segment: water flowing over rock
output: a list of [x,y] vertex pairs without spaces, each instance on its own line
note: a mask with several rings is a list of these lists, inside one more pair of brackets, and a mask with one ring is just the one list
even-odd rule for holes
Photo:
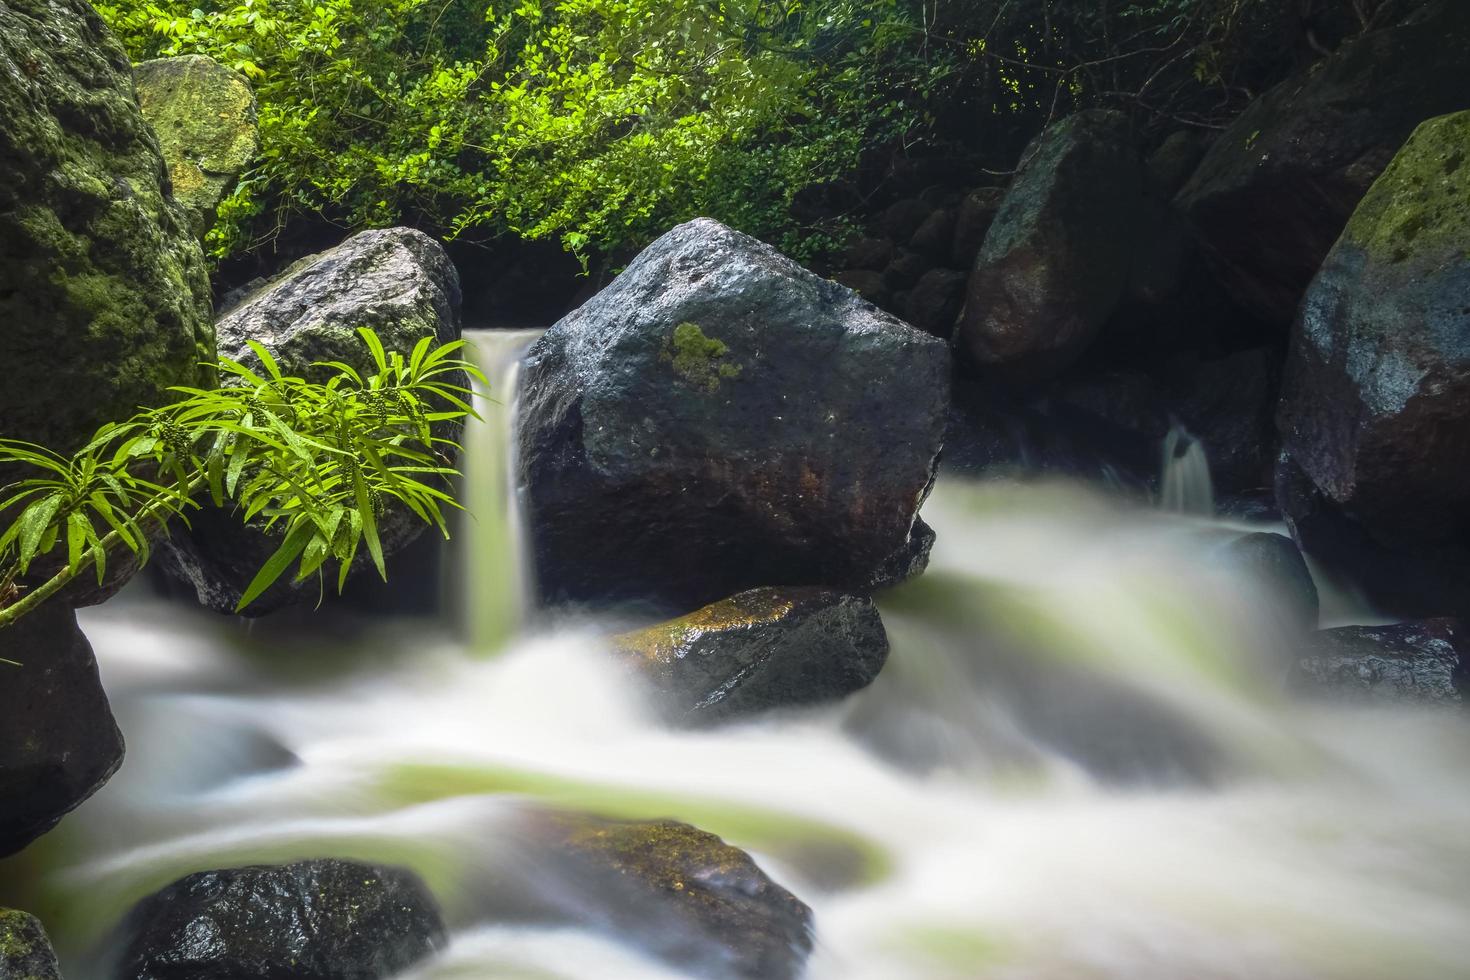
[[42,925],[36,918],[23,912],[0,908],[0,980],[60,980],[59,966],[53,949]]
[[1021,168],[991,224],[971,275],[959,335],[961,346],[985,372],[1010,382],[1025,382],[1054,376],[1074,362],[1089,346],[1119,302],[1128,280],[1143,188],[1143,165],[1125,115],[1087,110],[1046,129],[1026,151]]
[[614,648],[654,687],[657,703],[674,718],[685,723],[706,723],[775,708],[804,706],[837,700],[870,684],[884,665],[889,645],[878,611],[869,599],[816,588],[754,589],[703,608],[684,617],[614,638]]
[[[314,377],[313,362],[340,361],[367,375],[373,370],[369,352],[356,331],[361,326],[375,330],[387,350],[407,353],[425,336],[444,344],[461,337],[459,276],[443,247],[423,233],[405,227],[361,232],[334,249],[298,262],[279,279],[260,288],[224,314],[218,325],[220,354],[254,366],[259,361],[245,342],[252,339],[265,346],[286,374]],[[247,585],[280,543],[276,537],[244,525],[230,512],[208,507],[191,516],[191,527],[178,529],[158,549],[165,571],[195,591],[201,604],[222,613],[232,613]],[[413,515],[390,507],[378,529],[386,555],[402,550],[427,527]],[[316,582],[295,584],[283,577],[245,611],[246,615],[260,615],[317,594]]]
[[[1368,193],[1310,288],[1293,335],[1278,415],[1286,467],[1301,475],[1308,487],[1282,486],[1281,506],[1308,551],[1351,551],[1349,537],[1326,528],[1332,522],[1355,525],[1371,546],[1441,569],[1470,564],[1470,431],[1470,142],[1470,111],[1429,121],[1420,127]],[[1347,556],[1348,573],[1357,574],[1376,600],[1410,615],[1437,615],[1470,609],[1470,585],[1463,576],[1440,570],[1416,578],[1430,582],[1390,579],[1377,556]]]
[[135,100],[130,62],[95,11],[82,0],[5,0],[0,5],[0,324],[0,358],[9,379],[0,389],[0,436],[27,439],[67,453],[77,448],[103,423],[128,419],[140,407],[172,400],[169,385],[208,384],[215,353],[206,260],[169,190],[158,145]]
[[1257,583],[1266,598],[1278,609],[1284,620],[1301,629],[1311,630],[1316,628],[1319,619],[1320,603],[1318,591],[1304,559],[1295,543],[1285,535],[1266,532],[1245,534],[1222,548],[1222,556],[1226,562]]
[[1377,627],[1345,627],[1312,633],[1292,673],[1291,686],[1300,692],[1341,700],[1383,703],[1410,702],[1461,705],[1470,683],[1467,673],[1470,638],[1459,622],[1448,618]]
[[258,146],[257,112],[253,90],[245,76],[203,55],[150,60],[136,65],[134,73],[139,101],[144,117],[157,135],[166,162],[174,196],[187,213],[195,235],[202,239],[214,222],[216,209],[256,154]]
[[138,903],[125,925],[130,937],[117,977],[121,980],[198,980],[205,977],[247,977],[265,980],[372,980],[394,976],[434,952],[445,943],[445,928],[435,901],[417,876],[405,870],[334,860],[311,860],[277,867],[261,866],[199,872],[185,877]]
[[1459,0],[1427,3],[1402,25],[1374,32],[1344,46],[1319,66],[1277,86],[1249,107],[1217,140],[1177,200],[1203,240],[1217,275],[1235,300],[1281,329],[1291,324],[1305,290],[1365,192],[1418,124],[1432,117],[1470,107],[1470,6]]
[[93,794],[121,765],[125,746],[100,683],[90,644],[77,626],[74,611],[55,600],[0,630],[0,857],[17,851],[56,825],[63,816]]
[[611,285],[545,333],[526,358],[519,415],[521,472],[540,594],[548,600],[657,599],[684,610],[760,585],[819,585],[864,592],[901,569],[911,571],[927,534],[915,515],[929,489],[943,433],[950,364],[947,345],[881,312],[843,287],[807,272],[769,247],[706,218],[677,227],[645,250]]
[[677,821],[613,821],[585,815],[532,812],[526,822],[532,850],[547,867],[547,900],[563,911],[641,946],[701,977],[759,980],[796,980],[812,947],[812,912],[804,903],[768,877],[745,852],[729,845],[714,835]]

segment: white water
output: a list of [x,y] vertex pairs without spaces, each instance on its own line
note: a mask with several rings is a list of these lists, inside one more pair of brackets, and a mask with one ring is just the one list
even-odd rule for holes
[[1161,489],[1161,506],[1168,511],[1209,517],[1216,514],[1212,479],[1205,447],[1198,439],[1176,424],[1168,432],[1162,444]]
[[83,613],[130,750],[124,770],[54,833],[0,871],[0,880],[53,928],[74,980],[102,980],[93,950],[132,901],[191,869],[330,854],[413,865],[432,884],[452,923],[452,946],[416,978],[662,978],[681,974],[573,921],[518,925],[508,913],[541,883],[505,828],[527,800],[633,817],[682,817],[743,847],[815,909],[818,944],[808,974],[816,980],[923,978],[1366,980],[1470,977],[1465,927],[1470,882],[1470,739],[1458,713],[1315,708],[1287,700],[1279,682],[1287,640],[1276,632],[1268,596],[1209,563],[1213,526],[1107,501],[1076,488],[940,483],[924,511],[940,535],[929,573],[881,600],[894,651],[877,683],[844,704],[705,733],[671,732],[646,716],[604,657],[596,621],[551,621],[522,632],[489,661],[437,623],[401,622],[338,638],[238,629],[216,618],[137,600]]

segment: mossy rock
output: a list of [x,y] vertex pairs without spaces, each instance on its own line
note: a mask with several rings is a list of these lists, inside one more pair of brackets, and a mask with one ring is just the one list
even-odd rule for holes
[[65,452],[76,448],[104,423],[129,418],[139,407],[171,401],[170,385],[211,385],[215,352],[209,284],[204,256],[184,213],[171,196],[159,146],[135,99],[131,63],[96,13],[84,0],[0,0],[0,325],[0,358],[9,379],[0,390],[0,436],[27,439]]
[[143,61],[134,68],[138,99],[143,115],[158,137],[176,200],[186,210],[193,233],[202,239],[214,222],[216,210],[258,150],[257,106],[253,91],[245,76],[201,55]]
[[59,980],[60,976],[57,959],[42,925],[35,917],[23,912],[0,908],[0,980]]

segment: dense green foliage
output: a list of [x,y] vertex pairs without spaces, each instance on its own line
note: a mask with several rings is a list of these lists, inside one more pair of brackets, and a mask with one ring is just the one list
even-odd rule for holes
[[[103,583],[110,552],[125,550],[144,563],[150,555],[149,537],[198,506],[201,495],[280,536],[280,546],[242,596],[240,608],[252,602],[296,561],[298,581],[336,561],[339,590],[364,542],[378,573],[386,575],[377,524],[385,503],[394,500],[447,535],[442,507],[456,505],[442,485],[454,472],[449,461],[459,447],[432,429],[472,413],[463,373],[479,374],[454,356],[462,341],[436,347],[425,337],[409,355],[385,351],[375,333],[361,330],[377,371],[367,378],[338,361],[320,366],[331,374],[322,384],[283,374],[264,347],[251,342],[260,370],[223,357],[218,366],[226,386],[211,390],[178,387],[181,401],[142,412],[126,423],[106,425],[71,458],[15,440],[0,440],[0,463],[19,468],[27,475],[0,491],[0,512],[15,515],[0,537],[0,628],[24,614],[90,566]],[[23,595],[17,584],[37,560],[58,552],[62,570],[42,587]]]

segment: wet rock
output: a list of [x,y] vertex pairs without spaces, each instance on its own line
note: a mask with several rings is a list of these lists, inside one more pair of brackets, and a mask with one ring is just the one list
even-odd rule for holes
[[1378,703],[1417,702],[1461,706],[1467,689],[1467,656],[1470,652],[1470,639],[1457,619],[1434,619],[1379,627],[1347,627],[1319,631],[1309,636],[1290,678],[1294,691],[1340,700]]
[[116,976],[121,980],[191,980],[244,977],[272,980],[364,980],[394,976],[445,945],[445,929],[434,899],[417,876],[406,870],[327,859],[276,866],[259,866],[199,872],[185,877],[137,904],[127,919],[128,944]]
[[812,275],[764,244],[704,218],[675,228],[648,248],[603,292],[548,331],[533,347],[524,365],[519,421],[521,471],[540,595],[549,600],[655,599],[686,609],[750,588],[772,585],[820,585],[860,592],[877,585],[897,554],[909,555],[917,508],[926,497],[940,443],[948,394],[949,357],[947,345],[883,313],[842,287]]
[[124,744],[101,685],[91,647],[78,626],[73,610],[54,600],[0,631],[0,856],[16,852],[55,826],[63,816],[89,797],[116,772],[123,759]]
[[23,912],[0,908],[0,980],[60,980],[60,971],[54,951],[42,925],[36,918]]
[[1215,143],[1176,201],[1200,234],[1218,276],[1233,299],[1282,329],[1292,322],[1305,291],[1361,198],[1419,122],[1470,107],[1470,6],[1459,0],[1428,2],[1404,24],[1375,32],[1345,45],[1322,64],[1277,86],[1250,106]]
[[[1325,544],[1313,528],[1323,513],[1356,526],[1373,546],[1429,567],[1451,552],[1470,560],[1470,488],[1463,477],[1470,464],[1470,254],[1470,111],[1429,121],[1419,128],[1365,197],[1310,288],[1292,337],[1278,417],[1285,459],[1310,484],[1310,491],[1285,494],[1280,503],[1310,552]],[[1366,555],[1349,559],[1347,572],[1361,577],[1372,598],[1407,615],[1431,615],[1462,611],[1465,585],[1448,578],[1430,594],[1399,594],[1410,582],[1381,584]]]
[[924,331],[947,341],[952,337],[958,317],[963,306],[968,274],[950,269],[933,269],[923,275],[908,294],[904,309],[906,321]]
[[1119,302],[1128,279],[1143,185],[1142,166],[1125,115],[1091,111],[1077,114],[1049,128],[1033,143],[989,230],[971,276],[959,333],[960,345],[986,374],[1015,384],[1055,377],[1085,352]]
[[1288,536],[1266,532],[1254,532],[1242,536],[1221,548],[1221,556],[1227,563],[1256,584],[1264,596],[1277,605],[1283,621],[1303,630],[1314,630],[1318,623],[1320,606],[1318,593],[1310,572],[1296,544]]
[[[339,360],[367,375],[374,370],[368,350],[356,332],[360,326],[374,329],[387,350],[407,353],[425,336],[444,344],[460,337],[460,290],[457,272],[441,245],[422,233],[405,227],[362,232],[333,249],[295,264],[286,274],[253,293],[219,320],[219,353],[253,366],[259,362],[246,340],[261,342],[287,375],[321,376],[312,363]],[[172,577],[193,590],[202,606],[231,614],[247,586],[279,544],[277,536],[243,524],[233,513],[207,506],[191,517],[191,527],[176,529],[159,549],[160,565]],[[427,526],[404,508],[389,508],[379,528],[385,554],[397,553],[414,541]],[[287,575],[244,611],[246,615],[260,615],[318,595],[316,580],[293,584]],[[453,435],[453,426],[439,434]]]
[[134,70],[139,103],[144,117],[157,135],[167,167],[174,196],[187,213],[195,235],[201,239],[214,223],[216,209],[256,154],[259,142],[254,93],[245,76],[202,55],[142,61]]
[[10,380],[0,388],[0,437],[22,438],[67,453],[79,447],[103,423],[128,419],[142,406],[160,405],[176,398],[168,387],[210,383],[215,352],[206,261],[167,185],[162,156],[134,96],[131,63],[91,6],[81,0],[5,0],[0,6],[0,213],[0,358]]
[[614,638],[614,648],[653,688],[656,703],[672,718],[688,724],[704,724],[776,708],[812,705],[840,699],[870,684],[887,660],[888,642],[880,616],[870,599],[814,588],[764,588],[751,590],[713,604],[680,618]]
[[956,221],[949,264],[955,268],[966,270],[972,269],[980,250],[1004,198],[1004,190],[1000,188],[981,188],[970,192],[961,202],[956,213]]
[[539,813],[529,815],[533,846],[544,855],[548,899],[567,913],[632,942],[701,977],[791,980],[800,976],[812,946],[812,912],[803,902],[769,878],[746,853],[723,842],[719,837],[676,821],[622,822],[588,816]]

